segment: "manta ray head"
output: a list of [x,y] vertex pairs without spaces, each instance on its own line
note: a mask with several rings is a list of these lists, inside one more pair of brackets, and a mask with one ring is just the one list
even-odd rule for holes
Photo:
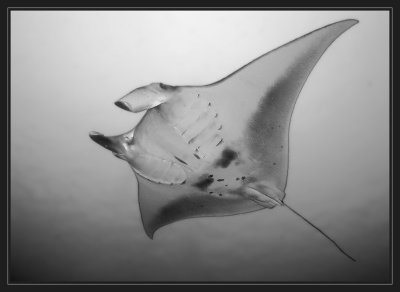
[[103,134],[93,131],[89,135],[92,140],[101,146],[109,150],[118,158],[128,161],[134,160],[137,155],[139,154],[135,145],[133,136],[134,130],[128,132],[120,135],[114,136],[104,136]]

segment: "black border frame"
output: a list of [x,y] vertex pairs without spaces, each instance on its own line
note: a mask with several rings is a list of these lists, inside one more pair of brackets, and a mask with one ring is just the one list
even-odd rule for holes
[[[35,285],[141,285],[145,284],[152,285],[174,285],[178,284],[189,285],[297,285],[395,285],[394,271],[393,244],[394,240],[393,223],[394,219],[393,214],[393,110],[393,79],[394,67],[393,58],[394,36],[393,32],[394,28],[394,21],[393,17],[394,7],[305,7],[199,7],[194,8],[188,7],[159,7],[155,8],[151,7],[88,7],[84,6],[80,7],[33,7],[28,6],[6,6],[5,10],[7,14],[6,22],[7,47],[6,52],[7,62],[5,67],[7,71],[7,78],[6,82],[7,94],[7,183],[7,193],[4,214],[6,214],[6,220],[7,240],[6,245],[7,249],[6,254],[6,277],[5,282],[6,286]],[[390,218],[389,223],[389,238],[390,258],[389,262],[391,274],[389,283],[353,283],[349,282],[341,283],[317,282],[172,282],[164,282],[160,281],[148,282],[56,282],[37,283],[23,282],[12,281],[10,271],[10,255],[9,250],[11,249],[10,240],[10,214],[11,208],[10,204],[11,184],[10,171],[11,167],[10,154],[11,150],[10,146],[11,132],[10,126],[11,92],[10,72],[11,68],[10,59],[11,52],[10,45],[10,27],[11,11],[35,11],[39,10],[54,11],[64,10],[79,11],[111,11],[134,10],[156,11],[165,10],[177,10],[181,11],[190,10],[267,10],[293,11],[297,10],[302,11],[327,11],[358,11],[362,10],[371,11],[389,11],[389,20],[390,24],[389,31],[390,36],[389,41],[390,53],[389,51],[390,64],[389,68],[390,72],[389,85],[390,90],[389,113],[389,143],[390,147],[389,152],[389,189],[390,195],[389,214]]]

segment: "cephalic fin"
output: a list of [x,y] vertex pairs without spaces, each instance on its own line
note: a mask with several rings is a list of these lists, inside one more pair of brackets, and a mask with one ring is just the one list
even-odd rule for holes
[[179,90],[175,87],[171,86],[166,87],[161,83],[152,83],[152,84],[135,89],[124,96],[114,103],[117,106],[125,110],[136,113],[143,111],[148,110],[157,106],[169,100],[172,94]]

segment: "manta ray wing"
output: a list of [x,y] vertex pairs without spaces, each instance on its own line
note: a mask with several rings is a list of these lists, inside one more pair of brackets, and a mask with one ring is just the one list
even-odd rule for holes
[[226,134],[233,139],[240,139],[245,141],[253,159],[260,162],[259,169],[259,176],[266,178],[283,192],[286,186],[288,165],[288,145],[289,127],[292,114],[298,96],[303,86],[315,65],[332,42],[344,32],[359,21],[353,20],[345,20],[321,28],[303,36],[261,56],[223,79],[205,88],[216,108],[225,109],[219,113],[224,125]]
[[222,198],[218,196],[205,196],[200,192],[188,192],[188,190],[177,186],[168,186],[154,183],[136,174],[138,182],[139,204],[144,228],[147,235],[152,239],[156,230],[164,226],[177,221],[190,218],[214,216],[226,216],[255,211],[265,208],[257,204],[240,196],[230,196]]

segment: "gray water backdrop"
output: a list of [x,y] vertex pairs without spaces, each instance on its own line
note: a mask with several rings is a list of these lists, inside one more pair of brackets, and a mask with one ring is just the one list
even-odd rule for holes
[[[37,282],[122,281],[179,281],[384,282],[389,278],[389,12],[359,11],[202,11],[170,12],[108,11],[12,11],[11,16],[11,251],[10,271],[12,280]],[[336,40],[316,65],[301,93],[294,112],[290,132],[290,161],[286,202],[303,214],[335,239],[358,261],[354,263],[337,251],[329,241],[283,207],[230,217],[189,219],[159,229],[152,241],[144,234],[139,213],[135,177],[127,164],[93,142],[88,136],[89,131],[96,130],[108,135],[121,133],[133,127],[144,114],[127,113],[112,104],[133,88],[158,81],[173,85],[199,85],[214,82],[264,53],[315,29],[346,18],[356,18],[360,22]]]

